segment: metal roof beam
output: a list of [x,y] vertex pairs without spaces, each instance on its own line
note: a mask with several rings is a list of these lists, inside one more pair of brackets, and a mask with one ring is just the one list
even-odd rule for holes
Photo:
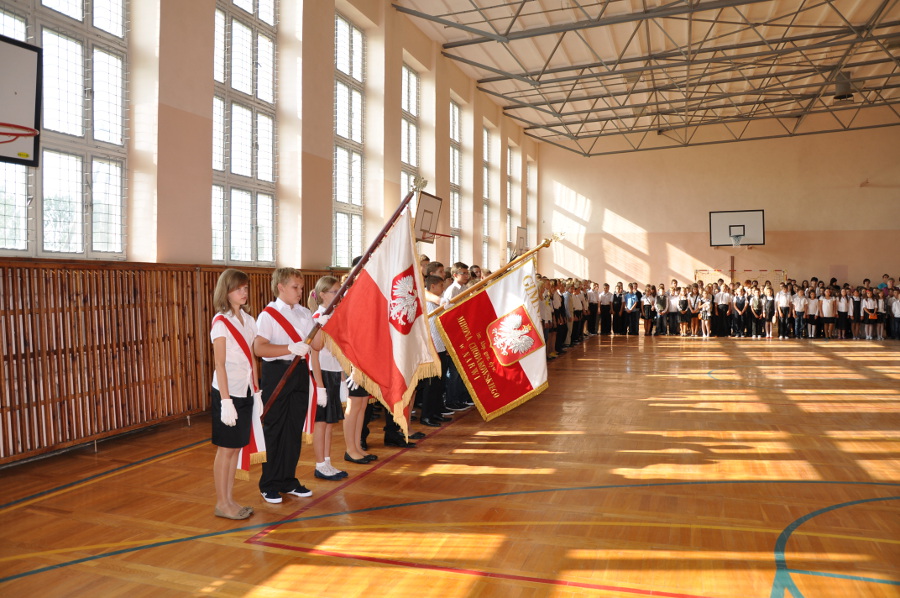
[[[443,45],[443,49],[448,49],[473,45],[494,41],[506,43],[517,40],[578,30],[660,18],[664,18],[737,6],[767,2],[771,0],[714,0],[697,4],[689,3],[682,3],[650,9],[646,11],[580,21],[562,25],[554,25],[516,32],[512,32],[498,40],[496,35],[481,33],[479,37],[473,39],[447,43]],[[451,26],[460,26],[444,19],[418,13],[416,16]],[[409,14],[416,12],[409,9],[400,10]],[[401,9],[398,5],[394,4],[394,8]],[[476,35],[480,34],[469,31]]]
[[[717,54],[722,52],[764,46],[768,44],[795,44],[801,42],[829,37],[854,36],[854,39],[834,40],[839,44],[849,44],[864,41],[873,41],[893,39],[899,35],[895,31],[882,35],[870,37],[864,40],[858,36],[866,31],[864,27],[843,27],[839,29],[790,37],[723,45],[703,48],[692,53],[696,55],[711,53]],[[506,80],[510,78],[532,78],[540,74],[546,75],[597,68],[603,68],[613,64],[645,63],[649,61],[658,61],[680,56],[682,53],[679,49],[659,54],[651,54],[608,62],[598,62],[547,69],[540,72],[535,71],[512,75],[484,78],[477,81],[478,84],[492,83]],[[875,30],[900,26],[900,21],[893,21],[877,26]],[[814,45],[801,48],[791,48],[795,51],[833,47]],[[618,73],[631,72],[639,72],[651,67],[640,67],[632,69],[617,71]],[[773,54],[772,52],[763,52],[743,55],[750,56],[759,55],[763,56]]]

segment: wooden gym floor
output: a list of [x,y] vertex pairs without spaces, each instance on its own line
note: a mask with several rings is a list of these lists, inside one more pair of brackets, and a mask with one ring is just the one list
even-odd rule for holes
[[900,342],[594,337],[550,364],[550,390],[490,424],[470,410],[428,436],[416,449],[387,449],[381,445],[380,426],[373,424],[370,447],[381,459],[367,467],[342,462],[342,436],[336,435],[332,457],[351,474],[341,483],[313,479],[310,447],[304,447],[299,474],[315,495],[272,506],[262,501],[253,482],[236,482],[237,500],[254,506],[257,514],[243,523],[214,518],[208,417],[173,424],[99,444],[99,452],[86,448],[0,471],[0,596],[238,596],[242,597],[533,596],[793,597],[898,597],[900,589]]

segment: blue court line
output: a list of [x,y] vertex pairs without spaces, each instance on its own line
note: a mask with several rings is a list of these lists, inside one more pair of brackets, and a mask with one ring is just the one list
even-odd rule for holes
[[[774,553],[776,568],[776,573],[769,598],[783,598],[788,590],[794,598],[803,598],[803,595],[793,580],[787,566],[784,552],[788,540],[793,532],[806,522],[818,516],[841,508],[874,502],[892,500],[900,500],[900,496],[862,499],[829,506],[812,512],[799,518],[787,526],[781,533],[776,542]],[[812,573],[820,576],[833,577],[852,578],[852,576],[839,576],[823,573]],[[881,583],[885,583],[884,580],[876,580]],[[900,585],[900,583],[892,583],[892,585]]]
[[[608,485],[528,490],[440,499],[435,499],[388,505],[303,517],[274,522],[268,522],[147,544],[108,552],[56,564],[0,578],[0,583],[6,582],[74,565],[114,556],[136,552],[143,550],[238,533],[284,525],[334,517],[360,514],[398,508],[432,505],[443,503],[555,492],[671,487],[684,486],[701,486],[753,484],[838,485],[842,486],[853,485],[887,487],[898,487],[900,483],[882,482],[853,482],[794,480],[719,480],[717,481],[695,481]],[[886,499],[867,499],[859,502],[867,502]]]
[[841,574],[792,569],[787,569],[788,573],[835,578],[849,580],[900,586],[900,581],[887,580],[883,579]]
[[122,471],[153,460],[190,448],[206,443],[210,442],[210,438],[192,443],[149,457],[136,461],[96,474],[28,496],[0,505],[0,511],[14,505],[54,493],[109,475],[118,471]]

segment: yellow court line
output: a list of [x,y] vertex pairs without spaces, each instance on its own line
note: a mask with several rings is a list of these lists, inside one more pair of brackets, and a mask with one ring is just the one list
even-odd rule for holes
[[[731,526],[618,521],[579,522],[512,521],[510,522],[454,522],[438,523],[378,524],[349,526],[343,525],[285,529],[289,524],[283,524],[269,533],[278,535],[315,532],[341,531],[340,532],[388,529],[395,531],[399,529],[422,529],[452,527],[475,527],[534,526],[586,526],[609,527],[613,526],[646,527],[673,529],[690,529],[779,534],[783,531],[778,529]],[[0,562],[6,562],[72,552],[122,548],[144,544],[172,543],[190,536],[163,538],[147,541],[129,541],[73,547],[5,557],[0,558]],[[815,532],[795,531],[791,536],[803,536],[900,545],[900,540],[881,538],[872,538]],[[218,538],[247,533],[246,529],[229,533],[219,534],[213,537]],[[212,538],[199,538],[203,540]]]
[[146,465],[155,464],[188,452],[208,445],[202,444],[193,446],[155,458],[136,465],[101,475],[97,477],[56,491],[41,495],[32,499],[17,503],[0,510],[0,512],[6,512],[30,505],[46,499],[55,497],[73,491],[77,490],[101,481],[105,481],[118,475],[128,473],[136,470]]

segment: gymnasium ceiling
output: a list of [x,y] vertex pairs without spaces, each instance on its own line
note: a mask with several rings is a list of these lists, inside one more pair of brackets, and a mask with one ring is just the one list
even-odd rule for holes
[[409,16],[427,35],[442,45],[444,55],[454,62],[534,138],[588,156],[900,125],[900,0],[395,0],[393,8]]

